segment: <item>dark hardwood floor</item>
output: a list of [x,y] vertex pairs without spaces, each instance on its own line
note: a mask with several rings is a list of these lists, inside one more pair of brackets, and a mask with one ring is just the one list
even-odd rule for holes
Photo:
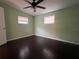
[[21,39],[8,42],[7,43],[7,44],[2,45],[0,48],[0,59],[79,59],[79,46],[77,45],[71,44],[66,42],[62,42],[55,40],[45,38],[37,36],[29,36],[31,37],[23,38]]

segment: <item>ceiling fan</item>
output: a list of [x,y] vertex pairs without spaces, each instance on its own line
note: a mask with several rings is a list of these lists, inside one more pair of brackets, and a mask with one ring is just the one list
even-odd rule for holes
[[24,7],[24,9],[29,8],[33,8],[34,10],[34,12],[36,12],[36,8],[46,9],[46,7],[41,6],[37,5],[44,1],[45,0],[37,0],[39,1],[33,0],[33,2],[27,1],[29,0],[24,0],[24,1],[29,3],[31,6]]

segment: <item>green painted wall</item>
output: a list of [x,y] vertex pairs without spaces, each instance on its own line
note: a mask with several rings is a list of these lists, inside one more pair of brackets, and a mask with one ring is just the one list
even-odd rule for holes
[[[4,8],[5,15],[5,19],[7,34],[7,38],[8,40],[20,37],[25,36],[31,35],[35,33],[37,35],[46,37],[55,39],[60,40],[64,40],[74,42],[79,43],[79,5],[77,5],[67,8],[53,12],[48,13],[46,14],[35,16],[35,17],[31,15],[24,13],[23,12],[18,10],[14,8],[9,6],[10,5],[3,4],[5,3],[0,2],[0,6]],[[46,16],[50,16],[48,15],[55,15],[55,23],[50,25],[46,25],[42,22],[45,20],[43,20],[44,18],[42,17]],[[22,25],[18,24],[18,16],[25,16],[29,18],[29,24],[27,25]]]
[[[7,38],[8,40],[20,37],[25,36],[31,35],[34,34],[34,26],[33,19],[34,17],[33,16],[22,12],[14,8],[9,6],[10,5],[3,4],[5,3],[0,2],[0,7],[3,7],[4,8],[5,16],[5,20],[7,33]],[[24,16],[29,18],[29,24],[25,25],[22,25],[18,24],[18,16]]]
[[[36,35],[43,36],[44,37],[53,38],[59,40],[64,40],[74,42],[79,43],[79,5],[76,5],[74,6],[60,10],[54,12],[46,13],[48,14],[39,15],[35,17],[35,27]],[[49,16],[50,15],[55,15],[55,23],[50,25],[47,25],[43,23],[44,19],[44,16]]]

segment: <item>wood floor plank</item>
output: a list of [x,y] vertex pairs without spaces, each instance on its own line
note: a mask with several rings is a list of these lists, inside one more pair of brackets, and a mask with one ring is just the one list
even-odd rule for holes
[[42,37],[36,36],[29,36],[31,37],[22,38],[17,40],[6,42],[8,43],[0,47],[0,59],[79,59],[79,49],[78,51],[79,47],[78,45],[71,44],[66,42],[62,42],[55,40]]

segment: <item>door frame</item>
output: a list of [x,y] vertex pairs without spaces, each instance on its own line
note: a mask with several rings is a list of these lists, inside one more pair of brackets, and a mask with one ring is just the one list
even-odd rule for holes
[[3,30],[1,31],[5,31],[3,33],[5,38],[4,38],[2,42],[0,42],[0,46],[6,43],[7,43],[6,37],[6,33],[5,22],[5,17],[4,12],[4,8],[0,6],[0,9],[3,11],[1,11],[3,14],[3,29],[2,27]]

